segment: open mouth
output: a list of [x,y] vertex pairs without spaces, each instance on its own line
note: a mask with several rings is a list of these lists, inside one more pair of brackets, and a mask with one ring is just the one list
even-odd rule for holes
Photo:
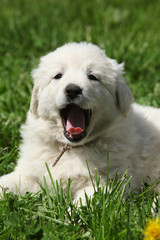
[[91,116],[91,110],[87,110],[83,109],[78,106],[74,104],[70,104],[65,107],[65,108],[60,110],[60,117],[61,115],[62,122],[64,129],[64,134],[67,139],[72,142],[77,142],[83,139],[87,134],[87,128],[89,124]]

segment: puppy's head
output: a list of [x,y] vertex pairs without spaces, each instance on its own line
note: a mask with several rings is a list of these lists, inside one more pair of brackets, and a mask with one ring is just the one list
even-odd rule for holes
[[30,109],[31,113],[38,117],[46,120],[53,124],[56,134],[57,140],[65,143],[76,144],[83,144],[94,139],[106,131],[108,126],[112,124],[119,114],[126,115],[130,108],[131,103],[133,99],[132,95],[123,78],[123,64],[119,64],[114,60],[107,57],[103,51],[93,44],[87,43],[69,43],[59,48],[53,52],[41,58],[40,64],[38,69],[34,70],[32,75],[34,79],[34,86],[32,96]]

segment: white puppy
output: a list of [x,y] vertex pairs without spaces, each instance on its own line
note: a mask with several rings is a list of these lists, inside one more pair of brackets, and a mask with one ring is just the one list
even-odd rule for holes
[[[110,165],[109,174],[112,179],[117,170],[120,177],[128,167],[128,175],[132,176],[131,185],[136,190],[140,189],[142,181],[146,181],[148,175],[153,182],[160,177],[160,110],[149,107],[144,107],[136,104],[132,104],[133,98],[131,92],[125,83],[123,76],[123,64],[119,64],[105,55],[104,51],[92,44],[88,43],[69,43],[59,48],[53,52],[41,58],[39,68],[33,71],[34,85],[31,102],[30,109],[28,113],[26,122],[22,129],[22,136],[23,140],[20,149],[20,158],[14,172],[0,178],[0,185],[16,193],[20,191],[23,195],[27,191],[35,192],[40,190],[40,185],[43,185],[43,176],[46,177],[49,187],[52,187],[45,164],[47,163],[52,174],[53,180],[62,180],[64,191],[66,188],[66,183],[69,178],[71,179],[71,192],[74,199],[84,198],[84,190],[90,197],[93,193],[93,189],[86,164],[87,159],[94,182],[95,178],[95,167],[103,182],[106,180],[107,168],[107,151],[109,151],[109,157]],[[72,146],[71,149],[64,152],[64,145]]]

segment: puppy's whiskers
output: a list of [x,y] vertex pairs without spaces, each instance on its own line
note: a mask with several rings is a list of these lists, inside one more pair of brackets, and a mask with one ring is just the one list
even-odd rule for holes
[[93,98],[88,101],[87,102],[87,108],[90,109],[94,109],[92,108],[97,109],[98,109],[98,107],[96,102]]

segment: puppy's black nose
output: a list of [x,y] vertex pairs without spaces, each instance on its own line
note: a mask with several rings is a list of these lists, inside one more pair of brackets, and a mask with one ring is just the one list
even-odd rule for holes
[[73,84],[69,84],[65,89],[65,91],[66,95],[69,100],[73,100],[79,96],[77,95],[81,95],[82,93],[82,89],[77,85]]

